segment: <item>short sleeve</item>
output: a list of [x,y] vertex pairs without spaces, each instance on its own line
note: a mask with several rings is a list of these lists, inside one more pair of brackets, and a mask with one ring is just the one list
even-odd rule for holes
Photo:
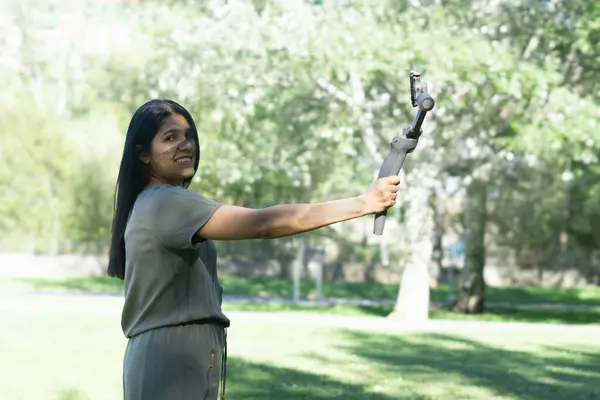
[[159,241],[166,247],[183,249],[193,247],[193,237],[200,228],[204,226],[221,205],[220,203],[209,199],[193,191],[180,187],[166,185],[162,187],[153,195],[151,211],[154,215],[150,218],[153,222],[150,227]]

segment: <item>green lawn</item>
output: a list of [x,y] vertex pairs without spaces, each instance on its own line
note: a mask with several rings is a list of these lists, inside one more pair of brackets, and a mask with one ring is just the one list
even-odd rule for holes
[[[491,308],[481,315],[467,315],[452,313],[441,307],[432,307],[430,314],[431,319],[443,319],[489,321],[538,322],[560,324],[598,324],[600,320],[600,294],[596,288],[581,290],[562,290],[539,288],[489,288],[487,301],[507,304]],[[387,316],[392,310],[393,306],[315,305],[299,305],[275,303],[266,304],[256,303],[241,304],[225,301],[223,306],[224,310],[271,311],[287,311],[321,313],[340,315],[354,315]],[[27,287],[39,289],[68,290],[88,292],[122,293],[122,281],[106,277],[83,277],[81,278],[42,278],[12,279],[7,283],[12,284],[16,282]],[[247,279],[231,276],[223,276],[222,282],[226,294],[243,296],[274,297],[290,297],[290,282],[285,280],[260,278]],[[329,297],[348,298],[385,298],[394,299],[397,289],[394,285],[355,283],[327,283],[324,288],[325,295]],[[557,304],[578,304],[590,306],[589,308],[576,310],[562,309],[517,309],[515,305],[536,303]],[[442,302],[447,296],[443,286],[432,291],[432,300]],[[303,295],[310,297],[312,282],[304,281]],[[388,290],[386,296],[377,295]]]
[[[482,314],[473,314],[469,315],[453,313],[445,309],[432,307],[429,315],[431,319],[457,320],[472,321],[519,322],[562,324],[593,325],[600,325],[600,308],[581,310],[523,309],[519,309],[508,307],[500,307],[491,309]],[[223,309],[229,310],[263,311],[276,312],[287,311],[336,315],[357,316],[378,316],[383,317],[388,315],[393,311],[393,306],[355,306],[351,305],[311,306],[273,303],[275,304],[241,304],[230,302],[224,302]]]
[[[377,319],[365,318],[349,330],[301,320],[307,315],[298,313],[273,319],[261,320],[261,316],[231,313],[233,324],[229,331],[228,398],[234,400],[366,399],[373,400],[411,399],[524,399],[591,399],[600,397],[600,343],[597,339],[600,331],[557,326],[539,330],[509,329],[489,323],[476,329],[469,326],[426,332],[403,332],[380,326]],[[0,304],[0,355],[0,398],[4,400],[115,400],[121,398],[121,365],[125,342],[119,327],[121,299],[109,297],[66,297],[42,295],[12,298],[12,305],[2,297]]]
[[[488,301],[494,303],[521,304],[532,304],[539,303],[600,306],[600,287],[595,287],[583,289],[562,289],[531,287],[507,287],[503,288],[489,287],[486,294]],[[292,297],[292,281],[274,278],[243,278],[229,275],[220,277],[226,295],[273,297]],[[19,281],[40,289],[63,289],[120,293],[123,286],[122,281],[104,276],[97,277],[67,278],[34,278],[20,279]],[[323,296],[334,298],[396,299],[398,284],[338,282],[326,282],[323,286]],[[433,302],[445,302],[448,297],[448,285],[441,285],[430,293]],[[314,297],[314,282],[303,280],[301,286],[301,293],[303,297],[309,298]]]

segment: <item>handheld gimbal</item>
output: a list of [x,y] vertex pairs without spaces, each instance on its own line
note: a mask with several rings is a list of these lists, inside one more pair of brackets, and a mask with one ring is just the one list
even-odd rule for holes
[[[394,137],[390,143],[390,149],[380,169],[378,177],[380,178],[399,174],[407,155],[415,149],[422,131],[421,127],[424,121],[426,114],[434,108],[435,101],[428,91],[426,82],[420,80],[420,74],[412,71],[409,73],[410,81],[410,88],[411,102],[413,107],[418,107],[417,113],[410,127],[402,129],[402,134]],[[374,227],[374,235],[382,235],[386,221],[387,211],[375,214]]]

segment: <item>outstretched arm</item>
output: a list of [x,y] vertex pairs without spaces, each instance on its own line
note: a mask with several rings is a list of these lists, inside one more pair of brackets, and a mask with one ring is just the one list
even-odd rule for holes
[[277,238],[305,232],[336,223],[359,217],[364,215],[364,202],[358,197],[312,204],[288,204],[276,205],[260,209],[254,209],[228,205],[221,206],[210,219],[197,233],[205,239],[222,240],[230,240],[260,238]]
[[375,180],[364,195],[345,199],[309,204],[285,204],[272,206],[261,209],[255,209],[226,205],[221,206],[196,234],[205,239],[222,240],[232,240],[262,238],[278,238],[305,232],[385,210],[394,205],[400,179],[396,176],[392,176]]

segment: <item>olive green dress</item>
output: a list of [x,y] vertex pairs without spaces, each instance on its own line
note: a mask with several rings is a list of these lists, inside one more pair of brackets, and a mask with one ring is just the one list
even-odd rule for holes
[[128,339],[123,366],[124,400],[180,400],[199,399],[214,400],[218,398],[223,352],[226,345],[226,329],[231,321],[221,312],[222,290],[216,272],[217,252],[212,241],[196,239],[195,234],[209,219],[221,205],[183,187],[162,184],[149,187],[138,196],[125,231],[126,259],[125,286],[125,300],[122,316],[122,329]]

